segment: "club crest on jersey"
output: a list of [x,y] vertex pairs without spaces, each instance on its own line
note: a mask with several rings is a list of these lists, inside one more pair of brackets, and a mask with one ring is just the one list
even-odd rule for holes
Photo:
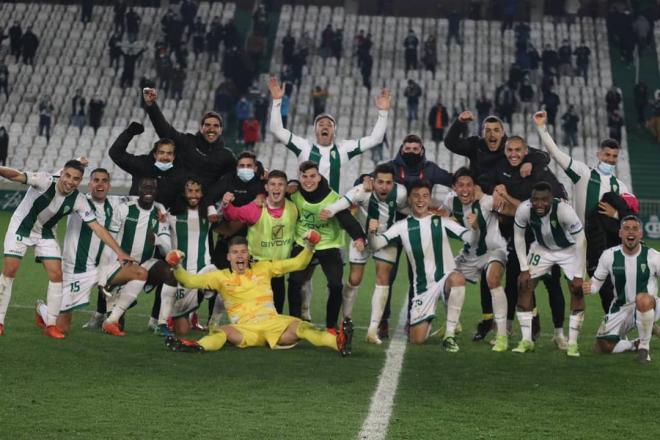
[[151,219],[150,222],[150,227],[153,228],[156,226],[157,222],[157,220],[155,219]]
[[437,217],[433,219],[433,223],[435,227],[436,226],[437,227],[439,223],[439,217],[438,219]]
[[336,157],[336,153],[335,151],[331,151],[331,153],[330,154],[333,159],[337,158]]
[[612,184],[612,188],[613,192],[617,193],[619,192],[619,188],[618,184],[614,184],[613,186]]
[[557,227],[557,221],[553,220],[551,222],[552,227]]
[[67,205],[63,207],[63,213],[66,214],[71,210],[70,206]]
[[644,263],[643,262],[640,266],[641,272],[643,273],[647,271],[647,265]]

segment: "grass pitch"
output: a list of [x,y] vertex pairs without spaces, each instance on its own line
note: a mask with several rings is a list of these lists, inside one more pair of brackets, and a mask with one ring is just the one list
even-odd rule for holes
[[[302,343],[292,350],[237,349],[228,345],[219,353],[192,355],[167,352],[161,339],[145,329],[153,298],[141,293],[138,306],[127,313],[127,337],[118,338],[79,328],[88,318],[91,309],[74,313],[74,329],[66,340],[56,341],[43,337],[33,323],[33,302],[45,297],[46,273],[28,256],[18,274],[6,323],[6,336],[0,339],[0,439],[138,438],[185,437],[232,439],[334,439],[355,438],[364,420],[385,359],[387,344],[378,348],[363,342],[369,317],[373,272],[369,265],[353,314],[357,327],[352,358],[342,358],[333,352]],[[444,353],[436,336],[423,346],[408,346],[387,437],[392,439],[457,438],[607,438],[626,436],[650,439],[658,400],[654,391],[660,364],[636,365],[631,355],[599,356],[589,350],[602,315],[597,297],[587,299],[586,319],[580,339],[582,358],[570,359],[551,345],[551,323],[546,294],[538,290],[544,334],[535,354],[491,353],[487,343],[471,343],[471,334],[480,314],[478,290],[470,285],[462,318],[464,332],[457,338],[462,350],[455,354]],[[325,302],[322,274],[317,272],[312,312],[316,322],[323,322]],[[396,285],[391,329],[395,328],[408,284],[403,267]],[[9,215],[1,214],[0,231],[5,231]],[[654,339],[652,353],[660,347]]]

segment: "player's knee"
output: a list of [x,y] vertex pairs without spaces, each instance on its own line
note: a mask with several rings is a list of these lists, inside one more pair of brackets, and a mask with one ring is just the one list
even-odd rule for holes
[[59,283],[63,282],[63,275],[61,269],[50,269],[46,272],[48,272],[48,278],[50,282]]
[[351,274],[349,277],[349,282],[350,286],[355,287],[359,286],[361,284],[362,280],[362,274]]
[[613,342],[605,339],[596,339],[596,342],[594,346],[594,351],[607,354],[612,353],[613,350],[616,344],[616,343]]
[[501,286],[501,281],[500,277],[492,274],[487,275],[487,282],[488,288],[491,290]]
[[147,281],[148,277],[148,272],[145,268],[141,267],[137,267],[135,271],[135,275],[134,278],[141,281]]
[[655,299],[650,295],[646,293],[641,293],[636,295],[636,307],[640,312],[644,312],[655,309]]
[[461,274],[457,272],[452,272],[449,277],[448,280],[451,286],[452,287],[465,285],[465,277]]

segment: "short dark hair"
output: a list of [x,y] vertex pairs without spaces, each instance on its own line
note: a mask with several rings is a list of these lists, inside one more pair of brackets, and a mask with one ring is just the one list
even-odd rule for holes
[[234,236],[229,240],[228,245],[228,250],[232,248],[231,247],[239,245],[243,245],[247,246],[248,244],[247,238],[242,236]]
[[621,220],[620,223],[622,226],[624,222],[629,221],[634,221],[638,223],[641,226],[642,223],[640,218],[637,216],[632,214],[624,216]]
[[302,162],[299,166],[299,173],[303,173],[311,169],[316,169],[318,172],[319,168],[319,167],[317,163],[310,160],[309,160]]
[[408,188],[408,193],[409,197],[411,195],[413,190],[415,189],[422,188],[427,188],[431,193],[432,191],[432,184],[426,179],[416,179],[409,183],[407,190]]
[[185,190],[185,185],[189,184],[194,184],[198,185],[203,188],[203,185],[199,178],[194,176],[188,176],[184,181],[183,189]]
[[533,186],[532,191],[548,191],[552,193],[552,188],[551,184],[545,181],[540,181]]
[[601,149],[607,148],[616,149],[620,149],[620,145],[619,142],[614,139],[609,138],[605,138],[607,139],[602,140],[599,147]]
[[407,143],[416,143],[420,144],[423,148],[423,143],[421,137],[415,134],[409,134],[404,137],[404,138],[402,142],[402,146]]
[[288,182],[288,178],[285,172],[284,172],[280,170],[271,170],[268,174],[268,179],[266,180],[270,181],[273,178],[279,178],[284,179],[285,182]]
[[76,159],[73,159],[66,162],[63,168],[71,168],[75,169],[79,171],[84,175],[85,168],[80,161]]
[[473,172],[468,168],[464,166],[458,169],[453,173],[452,178],[452,185],[455,185],[459,178],[461,177],[465,177],[465,176],[469,177],[474,181],[472,182],[476,182],[476,180]]
[[219,123],[220,123],[220,127],[223,127],[223,120],[222,116],[218,113],[213,111],[210,111],[205,113],[201,119],[201,124],[203,124],[205,120],[209,118],[213,118],[218,119]]
[[151,152],[151,154],[155,154],[160,146],[163,145],[172,145],[174,148],[174,152],[176,155],[176,145],[174,141],[172,139],[168,138],[161,138],[155,142]]
[[507,137],[505,145],[512,141],[518,141],[522,143],[524,148],[526,149],[527,148],[527,144],[526,140],[522,137],[518,135],[512,135],[514,136]]
[[502,128],[504,131],[504,124],[502,120],[498,117],[494,115],[490,115],[485,118],[483,122],[484,126],[485,126],[486,123],[499,123]]
[[158,182],[158,179],[154,177],[146,176],[141,176],[138,181],[138,186],[140,186],[144,181],[148,181],[150,180],[155,182],[157,186]]
[[104,173],[110,177],[110,174],[106,168],[98,167],[91,171],[90,176],[96,173]]
[[244,151],[240,153],[237,159],[237,161],[241,161],[239,160],[246,158],[252,159],[255,163],[256,164],[257,162],[257,158],[255,154],[253,152],[249,151]]
[[389,163],[382,163],[377,165],[374,171],[374,176],[375,178],[377,174],[391,174],[394,178],[396,173],[393,165]]

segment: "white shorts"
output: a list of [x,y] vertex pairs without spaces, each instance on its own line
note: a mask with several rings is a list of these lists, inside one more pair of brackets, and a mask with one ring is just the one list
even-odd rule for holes
[[63,273],[63,295],[61,308],[60,312],[70,312],[74,310],[85,306],[89,304],[91,291],[94,287],[98,285],[98,270],[94,269],[87,272],[81,273]]
[[5,236],[4,245],[4,255],[19,258],[23,257],[29,247],[34,247],[35,258],[37,262],[52,259],[61,260],[61,249],[56,239],[45,239],[36,234],[32,234],[28,237],[24,237],[16,234],[15,231],[8,230]]
[[[179,285],[177,289],[175,300],[172,311],[172,317],[175,318],[183,317],[197,309],[205,297],[211,296],[216,292],[200,291],[197,289],[192,289],[184,288]],[[218,270],[215,265],[209,265],[201,269],[197,274],[203,274]]]
[[563,270],[565,277],[571,280],[575,277],[580,278],[584,275],[575,273],[575,267],[577,264],[574,245],[568,248],[554,251],[546,248],[540,245],[536,241],[531,244],[528,256],[528,262],[530,274],[532,279],[537,279],[550,274],[553,266],[558,265]]
[[481,278],[482,272],[487,269],[490,264],[494,262],[499,262],[504,266],[506,266],[507,256],[506,249],[498,249],[494,250],[490,250],[480,256],[472,256],[462,250],[455,258],[456,270],[464,276],[468,282],[477,283]]
[[[617,341],[623,338],[630,331],[636,327],[636,306],[635,301],[624,305],[616,312],[606,314],[597,332],[596,338]],[[656,297],[655,316],[655,321],[660,320],[660,301]]]
[[412,303],[410,311],[410,327],[425,321],[430,321],[434,319],[436,315],[436,310],[438,301],[440,298],[444,302],[445,294],[444,296],[445,285],[450,273],[443,276],[439,281],[430,283],[428,288],[426,291],[416,295],[412,299]]
[[[111,284],[114,277],[123,267],[121,263],[117,259],[115,261],[101,265],[98,269],[99,274],[98,277],[98,285],[109,287],[108,285]],[[161,260],[152,257],[139,265],[147,270],[147,271],[151,269],[152,266]],[[145,291],[151,290],[145,286]]]
[[387,246],[374,252],[366,245],[365,249],[361,252],[357,250],[352,242],[349,248],[349,263],[354,264],[366,264],[371,255],[374,259],[383,262],[388,263],[393,265],[396,260],[397,247],[393,246]]

